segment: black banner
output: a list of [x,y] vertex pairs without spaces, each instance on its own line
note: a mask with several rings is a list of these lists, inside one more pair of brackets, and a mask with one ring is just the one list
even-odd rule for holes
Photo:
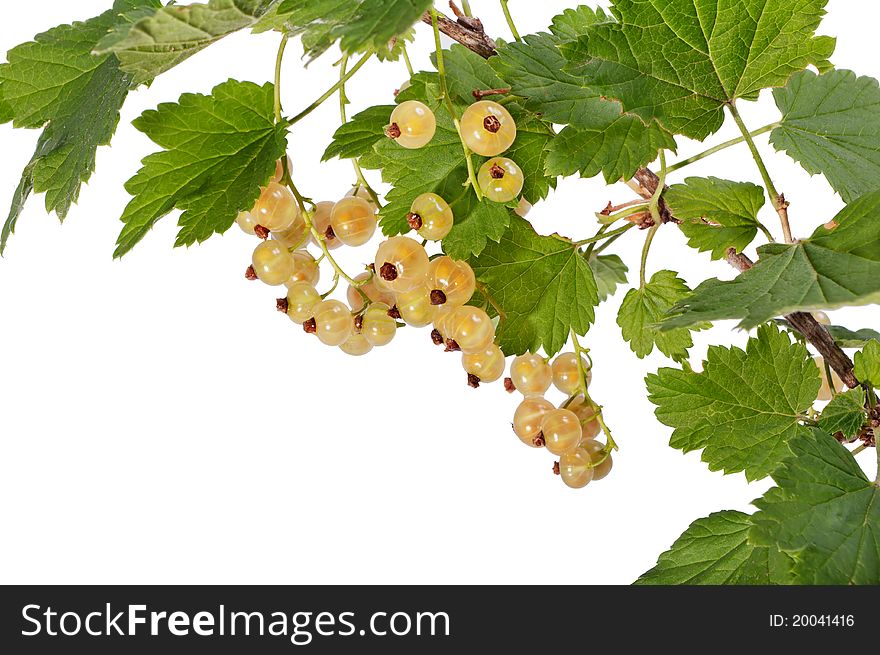
[[739,648],[761,651],[770,646],[808,646],[811,650],[824,645],[842,647],[874,643],[880,622],[880,594],[877,587],[845,588],[776,587],[772,588],[545,587],[347,587],[4,587],[0,607],[0,651],[7,653],[187,653],[198,652],[273,653],[451,653],[460,647],[490,648],[492,652],[541,653],[564,649],[616,646],[668,646],[684,652]]

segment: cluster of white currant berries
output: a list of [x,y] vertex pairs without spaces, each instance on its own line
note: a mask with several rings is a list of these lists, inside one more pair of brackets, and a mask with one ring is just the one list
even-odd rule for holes
[[[576,353],[568,352],[557,356],[551,363],[538,354],[528,354],[515,358],[510,367],[510,377],[505,381],[509,391],[517,390],[525,397],[514,412],[513,429],[521,441],[532,448],[545,448],[560,459],[554,464],[554,470],[569,488],[583,488],[592,481],[601,480],[609,474],[613,464],[610,448],[596,439],[602,431],[600,411],[585,393],[592,377],[589,363]],[[544,397],[552,385],[566,395],[568,399],[558,407]]]
[[[501,203],[511,202],[519,197],[524,185],[524,175],[519,166],[511,159],[499,156],[511,147],[516,139],[517,129],[515,121],[507,109],[497,102],[482,100],[469,106],[462,115],[460,123],[460,136],[467,147],[478,155],[490,158],[481,167],[477,176],[477,182],[483,195],[491,201]],[[411,149],[422,148],[432,140],[436,131],[436,119],[431,109],[422,102],[411,100],[400,103],[393,111],[386,134],[404,148]]]

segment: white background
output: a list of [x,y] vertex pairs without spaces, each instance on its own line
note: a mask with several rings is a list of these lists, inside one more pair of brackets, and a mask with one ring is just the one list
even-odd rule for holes
[[[111,258],[127,196],[122,186],[154,146],[128,123],[142,112],[187,91],[206,92],[229,77],[264,82],[271,78],[278,36],[239,35],[219,43],[130,97],[113,147],[99,149],[98,171],[63,227],[32,197],[0,269],[0,498],[0,580],[14,583],[630,583],[695,519],[728,507],[745,510],[769,485],[709,472],[696,453],[684,456],[666,446],[670,430],[656,422],[644,392],[643,375],[669,363],[657,356],[639,362],[620,338],[615,312],[623,294],[598,309],[598,323],[586,339],[595,359],[594,391],[621,446],[612,476],[581,491],[570,491],[551,472],[552,457],[522,446],[509,428],[517,400],[497,385],[468,389],[457,357],[436,351],[424,330],[405,330],[391,346],[356,360],[321,346],[274,310],[276,290],[243,279],[254,242],[237,230],[189,250],[174,250],[175,219],[169,216],[122,262]],[[339,119],[335,99],[296,128],[290,143],[298,186],[316,199],[341,197],[353,180],[348,162],[318,163]],[[538,230],[583,238],[595,230],[592,213],[615,201],[631,199],[627,188],[570,178],[530,216]],[[832,0],[821,32],[840,36],[835,64],[868,75],[880,75],[875,34],[880,5]],[[774,156],[765,136],[759,140],[779,186],[790,197],[795,232],[804,237],[843,206],[822,178],[811,178],[784,156]],[[0,49],[7,49],[52,25],[101,13],[110,0],[35,0],[6,8],[0,28]],[[296,43],[289,52],[284,80],[285,110],[292,116],[334,83],[333,53],[303,70]],[[649,269],[677,268],[692,285],[709,276],[732,277],[732,270],[686,248],[677,229],[660,230]],[[392,91],[406,79],[403,64],[370,64],[350,86],[353,110],[392,100]],[[20,171],[31,155],[38,133],[1,127],[0,206],[8,207]],[[688,169],[688,173],[760,181],[743,146]],[[540,30],[572,1],[510,2],[522,33]],[[698,336],[693,360],[698,365],[708,343],[745,343],[729,322]],[[777,119],[771,97],[743,106],[745,118],[753,129]],[[509,37],[496,1],[472,2],[491,33]],[[834,319],[855,328],[878,325],[876,307],[836,313]],[[636,269],[643,236],[632,233],[615,248]],[[416,66],[427,67],[431,33],[422,25],[412,52]],[[366,248],[346,256],[352,269],[370,257]],[[680,141],[680,155],[695,154],[705,146]],[[779,233],[772,210],[763,219]],[[736,136],[731,124],[717,138]],[[861,462],[873,471],[870,451]]]

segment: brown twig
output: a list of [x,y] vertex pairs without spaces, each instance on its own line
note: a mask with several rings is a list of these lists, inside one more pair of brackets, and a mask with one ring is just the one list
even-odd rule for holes
[[[812,314],[801,312],[797,312],[784,316],[789,324],[804,336],[809,343],[815,347],[825,360],[849,388],[857,388],[860,384],[854,373],[854,364],[847,354],[837,345],[827,328],[816,321]],[[742,273],[754,267],[753,262],[745,255],[730,248],[727,253],[727,262]]]
[[[489,58],[497,53],[497,45],[486,33],[481,22],[475,18],[469,18],[463,15],[454,21],[442,14],[438,14],[438,27],[441,32],[484,58]],[[422,21],[428,24],[433,24],[429,11],[422,16]]]

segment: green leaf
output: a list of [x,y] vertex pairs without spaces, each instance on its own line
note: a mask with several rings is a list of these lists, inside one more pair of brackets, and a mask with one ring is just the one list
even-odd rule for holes
[[[505,83],[497,74],[487,60],[465,47],[454,43],[448,50],[444,50],[444,61],[446,69],[448,88],[452,99],[466,105],[474,103],[473,91],[503,88]],[[436,54],[432,54],[431,59],[436,67]]]
[[119,60],[122,69],[133,76],[135,83],[144,83],[165,72],[226,36],[240,30],[254,26],[273,4],[272,0],[210,0],[206,3],[161,6],[131,22],[122,22],[99,42],[94,50],[100,54],[114,53]]
[[866,328],[855,331],[839,326],[831,326],[828,329],[837,344],[843,348],[863,348],[871,339],[880,341],[880,332]]
[[759,248],[760,259],[755,266],[732,281],[709,280],[699,285],[693,294],[674,308],[672,317],[664,323],[664,329],[683,327],[706,321],[741,318],[740,327],[748,329],[769,319],[797,311],[807,311],[875,303],[880,299],[880,230],[877,226],[880,219],[880,192],[874,192],[847,206],[834,220],[838,226],[830,230],[822,226],[809,238],[792,245],[772,244]]
[[309,60],[315,59],[336,43],[337,39],[336,30],[352,19],[358,7],[358,3],[351,0],[284,0],[274,5],[254,24],[254,31],[261,32],[273,29],[283,31],[292,36],[300,35],[305,57]]
[[598,304],[597,286],[589,265],[572,244],[559,238],[539,236],[525,220],[512,215],[510,226],[499,243],[489,243],[479,257],[471,260],[475,273],[503,312],[498,331],[498,344],[507,355],[538,351],[542,346],[549,357],[557,353],[566,345],[571,329],[580,334],[586,333],[595,318],[594,309]]
[[352,18],[335,29],[335,35],[339,37],[341,50],[351,53],[358,52],[371,48],[379,49],[386,46],[394,38],[406,32],[420,19],[422,15],[432,4],[431,0],[361,0]]
[[328,161],[335,157],[350,159],[363,157],[371,153],[374,146],[386,138],[383,129],[388,122],[394,106],[382,105],[369,108],[353,116],[349,122],[343,125],[335,132],[332,142],[323,155],[322,161]]
[[599,303],[603,302],[614,295],[619,285],[627,283],[628,268],[618,255],[601,255],[591,257],[589,261],[597,287]]
[[855,366],[854,373],[859,381],[880,389],[880,341],[873,339],[865,345],[862,351],[856,353],[854,358]]
[[155,6],[155,0],[133,1],[116,3],[113,9],[88,21],[59,26],[35,37],[34,41],[17,46],[8,52],[8,63],[0,65],[0,87],[2,94],[0,105],[0,123],[12,119],[15,127],[37,129],[44,128],[31,161],[25,168],[6,223],[0,236],[1,255],[31,192],[44,193],[46,209],[63,219],[78,199],[81,184],[88,181],[94,171],[97,147],[109,144],[118,124],[120,110],[131,87],[131,78],[120,70],[114,57],[92,56],[92,50],[99,39],[122,20],[119,12],[137,6]]
[[833,438],[818,430],[810,430],[800,435],[789,444],[795,456],[787,460],[772,476],[777,485],[754,503],[761,511],[754,515],[750,539],[759,545],[778,548],[795,558],[795,583],[821,585],[875,584],[880,583],[880,488],[870,482],[851,454]]
[[859,387],[834,396],[822,413],[819,422],[819,427],[828,434],[835,435],[839,432],[843,434],[846,439],[851,440],[856,437],[866,421],[865,401],[866,397],[865,390]]
[[688,238],[690,246],[702,252],[711,252],[712,259],[723,259],[731,246],[741,253],[754,239],[760,226],[757,216],[765,201],[763,188],[751,183],[737,183],[713,177],[705,178],[690,177],[682,184],[671,186],[663,195],[674,216],[682,221],[680,228]]
[[609,183],[630,176],[640,167],[656,159],[660,148],[674,150],[676,145],[671,136],[656,125],[646,126],[638,117],[623,114],[619,104],[605,100],[584,81],[563,71],[565,61],[558,49],[559,39],[551,34],[538,34],[525,37],[524,42],[501,45],[498,56],[489,60],[516,96],[522,97],[526,109],[542,115],[548,121],[569,125],[550,143],[547,164],[547,174],[568,176],[578,172],[584,177],[593,177],[602,172]]
[[125,186],[134,197],[121,217],[125,226],[118,240],[117,257],[124,255],[143,238],[158,220],[176,208],[183,211],[176,246],[190,245],[226,231],[232,226],[238,213],[252,207],[286,149],[286,123],[274,124],[274,87],[230,80],[214,88],[212,95],[184,94],[178,102],[160,105],[158,109],[145,112],[133,124],[165,150],[149,156],[143,162],[143,167]]
[[[665,331],[661,331],[657,326],[666,314],[674,305],[691,292],[684,281],[674,271],[664,270],[656,273],[643,288],[631,289],[625,297],[620,309],[617,321],[622,330],[623,338],[640,359],[645,358],[653,352],[655,347],[668,357],[680,361],[688,356],[688,351],[693,345],[691,329],[687,328]],[[709,325],[702,325],[693,329],[706,329]]]
[[777,550],[766,547],[757,547],[748,543],[748,533],[752,526],[751,516],[737,511],[723,511],[695,521],[668,550],[659,557],[657,565],[638,579],[635,584],[640,585],[777,585],[790,583],[792,560]]
[[573,41],[585,33],[589,26],[602,22],[613,21],[613,17],[605,13],[604,9],[583,5],[575,8],[566,9],[563,13],[554,17],[551,24],[550,31],[558,38],[560,42]]
[[675,428],[669,445],[685,452],[703,449],[702,458],[712,470],[722,470],[726,473],[744,471],[750,481],[768,476],[789,452],[787,443],[805,430],[800,424],[801,418],[816,399],[820,385],[819,371],[804,345],[791,342],[790,337],[770,323],[759,328],[757,338],[749,339],[747,349],[716,347],[710,348],[703,372],[665,368],[647,377],[649,399],[657,406],[656,415],[663,424]]
[[771,133],[771,143],[780,151],[785,151],[811,174],[824,174],[833,188],[849,203],[867,193],[880,189],[880,86],[875,78],[857,77],[855,73],[845,70],[834,70],[821,75],[806,71],[794,75],[785,88],[774,90],[774,97],[783,116],[780,126]]
[[811,65],[826,69],[835,44],[834,39],[814,35],[824,13],[825,0],[724,0],[696,2],[692,0],[615,0],[610,10],[618,22],[605,22],[591,26],[576,42],[563,46],[563,52],[571,62],[570,71],[587,79],[602,94],[621,101],[625,111],[639,115],[646,123],[657,121],[670,132],[701,140],[718,130],[724,121],[724,106],[739,99],[755,99],[762,89],[784,85],[792,74]]

